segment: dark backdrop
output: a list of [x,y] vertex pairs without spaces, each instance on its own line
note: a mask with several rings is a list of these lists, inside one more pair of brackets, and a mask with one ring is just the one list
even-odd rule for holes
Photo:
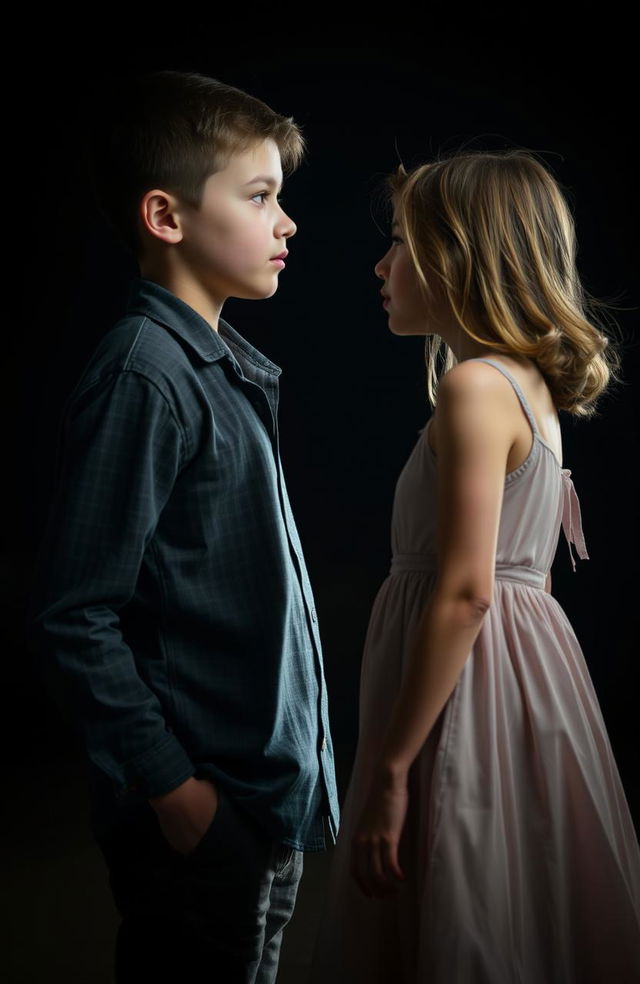
[[261,18],[252,16],[244,48],[215,44],[196,29],[179,43],[120,42],[117,50],[40,44],[36,100],[22,91],[11,124],[10,179],[4,186],[6,207],[15,207],[18,219],[5,229],[16,267],[5,282],[5,297],[18,301],[5,326],[5,345],[13,357],[4,379],[11,398],[4,443],[14,461],[4,480],[16,497],[5,517],[5,552],[3,561],[5,745],[10,790],[14,774],[36,788],[40,777],[77,752],[71,735],[33,678],[23,636],[24,603],[51,487],[55,435],[63,402],[99,338],[122,312],[133,267],[89,206],[78,168],[78,136],[94,105],[94,87],[137,70],[174,68],[205,73],[249,91],[301,124],[310,146],[306,161],[284,184],[285,208],[299,226],[277,294],[263,302],[229,300],[222,316],[282,368],[280,414],[282,459],[316,597],[323,643],[335,740],[353,745],[357,734],[357,701],[361,651],[372,602],[390,562],[389,526],[395,481],[429,413],[424,387],[423,338],[399,338],[389,332],[372,267],[388,248],[388,230],[375,200],[379,180],[401,160],[408,166],[461,146],[490,149],[516,145],[540,152],[567,191],[577,222],[580,273],[589,292],[623,306],[615,315],[624,335],[624,387],[603,400],[599,417],[582,423],[562,414],[565,465],[571,468],[581,502],[590,561],[579,561],[573,575],[563,534],[553,570],[553,590],[573,624],[591,672],[634,817],[639,822],[636,694],[631,684],[638,649],[636,504],[639,495],[633,444],[637,435],[634,396],[638,382],[637,309],[636,162],[631,150],[631,66],[622,48],[624,32],[606,39],[610,67],[601,72],[596,37],[567,57],[567,39],[547,38],[544,46],[505,45],[489,24],[481,39],[474,27],[443,40],[409,32],[380,47],[296,47],[262,31]]

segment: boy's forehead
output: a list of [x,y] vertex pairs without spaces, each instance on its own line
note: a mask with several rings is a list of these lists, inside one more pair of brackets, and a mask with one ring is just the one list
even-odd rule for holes
[[226,170],[243,184],[256,183],[260,181],[277,186],[281,185],[283,177],[279,148],[274,140],[268,139],[259,142],[247,148],[234,151],[230,154]]

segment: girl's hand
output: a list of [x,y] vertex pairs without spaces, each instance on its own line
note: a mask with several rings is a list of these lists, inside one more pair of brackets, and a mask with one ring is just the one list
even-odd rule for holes
[[396,893],[400,883],[405,877],[398,860],[398,848],[407,813],[408,803],[407,775],[390,780],[380,775],[376,776],[371,785],[367,801],[351,841],[351,860],[350,871],[364,895],[378,897]]

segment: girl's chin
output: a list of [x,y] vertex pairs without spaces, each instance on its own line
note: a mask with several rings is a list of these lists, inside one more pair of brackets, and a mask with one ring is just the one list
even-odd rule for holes
[[403,326],[393,325],[389,319],[388,327],[390,332],[398,336],[420,336],[424,337],[432,334],[432,332],[428,331],[421,327]]

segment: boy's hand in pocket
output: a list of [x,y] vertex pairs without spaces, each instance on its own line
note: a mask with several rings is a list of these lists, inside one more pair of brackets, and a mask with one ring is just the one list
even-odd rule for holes
[[157,813],[161,829],[167,841],[175,850],[184,855],[191,853],[196,847],[213,821],[218,807],[218,790],[211,780],[191,777],[174,790],[160,796],[150,798],[149,802]]

